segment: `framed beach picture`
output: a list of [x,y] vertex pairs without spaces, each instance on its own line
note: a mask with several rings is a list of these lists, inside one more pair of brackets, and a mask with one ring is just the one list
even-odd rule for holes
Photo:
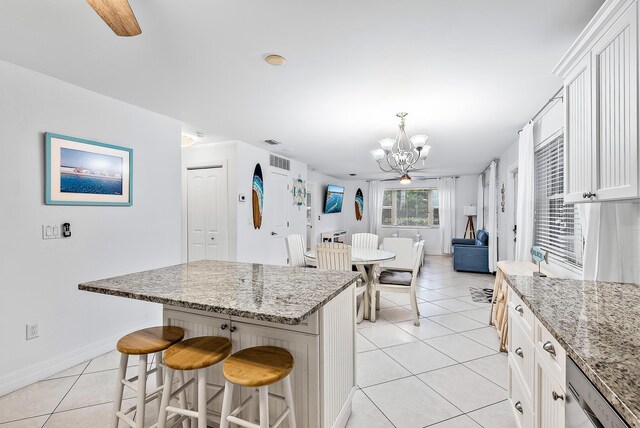
[[49,205],[95,205],[132,206],[132,164],[133,160],[132,149],[50,133],[46,133],[45,148],[46,159],[45,172],[45,203]]

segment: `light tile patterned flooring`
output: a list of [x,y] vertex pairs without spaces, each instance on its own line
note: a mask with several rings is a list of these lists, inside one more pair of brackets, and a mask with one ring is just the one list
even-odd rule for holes
[[418,297],[421,314],[420,328],[413,325],[408,296],[386,293],[382,295],[378,321],[374,324],[365,320],[358,326],[357,347],[357,368],[358,390],[354,400],[352,416],[347,426],[351,428],[412,428],[416,427],[449,428],[511,428],[517,426],[507,399],[507,355],[498,351],[498,339],[495,329],[488,326],[490,304],[473,302],[468,287],[492,288],[495,277],[490,275],[456,272],[452,270],[450,257],[427,257],[420,276]]
[[[507,355],[497,352],[498,342],[494,328],[487,327],[489,304],[473,302],[469,295],[469,287],[492,287],[494,276],[452,272],[450,257],[427,257],[420,279],[419,303],[422,316],[420,328],[413,325],[408,296],[383,293],[378,320],[375,324],[365,321],[358,326],[357,345],[357,372],[359,388],[354,399],[352,416],[348,428],[426,427],[445,428],[461,427],[508,428],[515,427],[515,421],[506,400]],[[77,366],[0,398],[0,428],[66,428],[75,427],[100,428],[109,426],[119,355],[114,351]],[[133,358],[130,363],[132,372],[136,371],[137,361]],[[150,408],[148,425],[153,422]]]

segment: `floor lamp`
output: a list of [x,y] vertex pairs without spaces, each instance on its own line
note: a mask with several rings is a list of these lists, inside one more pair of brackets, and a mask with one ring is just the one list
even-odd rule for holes
[[474,228],[473,217],[477,215],[477,210],[476,206],[471,205],[469,206],[464,206],[464,213],[468,218],[465,230],[464,238],[467,239],[467,234],[469,234],[469,239],[476,239],[475,230]]

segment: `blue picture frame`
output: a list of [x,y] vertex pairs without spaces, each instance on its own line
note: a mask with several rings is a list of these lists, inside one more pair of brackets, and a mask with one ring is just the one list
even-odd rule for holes
[[[64,135],[46,132],[45,137],[45,205],[109,206],[133,206],[133,149]],[[61,163],[65,153],[69,153],[76,159],[99,160],[103,159],[109,161],[115,169],[120,164],[120,172],[107,172],[108,167],[102,171],[94,171],[80,167],[75,168],[65,167]],[[72,187],[62,181],[67,176],[74,178]],[[92,186],[86,186],[90,181]]]

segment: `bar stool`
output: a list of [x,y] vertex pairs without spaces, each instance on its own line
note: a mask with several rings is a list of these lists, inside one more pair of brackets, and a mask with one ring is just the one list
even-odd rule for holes
[[[185,340],[172,346],[166,350],[164,357],[164,363],[166,370],[157,428],[165,428],[169,419],[178,417],[177,421],[172,421],[172,426],[189,418],[197,419],[198,428],[206,428],[208,418],[207,405],[223,392],[225,387],[206,383],[206,372],[207,368],[216,364],[228,357],[231,353],[232,345],[228,338],[213,336],[203,336]],[[196,381],[195,376],[185,383],[184,378],[184,371],[192,371],[197,369],[197,410],[188,407],[186,403],[180,402],[180,408],[169,405],[170,399],[177,395],[184,393],[185,389]],[[180,374],[178,387],[172,394],[171,390],[175,371]],[[208,400],[206,396],[207,388],[218,388],[217,392]]]
[[[279,426],[288,416],[289,428],[296,428],[293,398],[289,374],[294,368],[294,358],[288,351],[282,348],[269,346],[260,346],[245,349],[237,352],[225,360],[223,370],[226,381],[225,386],[221,417],[220,428],[228,428],[230,423],[249,428],[274,428]],[[255,389],[251,395],[245,400],[231,413],[234,384]],[[269,423],[269,396],[284,401],[287,407],[271,426]],[[267,387],[281,380],[283,381],[284,397],[269,393]],[[249,405],[249,421],[238,418],[237,415]],[[255,425],[255,412],[257,403],[259,407],[259,425]]]
[[[112,421],[112,427],[117,428],[120,419],[133,428],[143,428],[145,417],[145,404],[158,397],[162,389],[162,351],[183,339],[185,333],[182,328],[173,326],[159,326],[139,330],[124,336],[117,343],[117,349],[121,354]],[[137,404],[126,410],[122,411],[122,401],[125,385],[137,394]],[[139,355],[138,375],[127,380],[126,372],[130,355]],[[151,391],[147,392],[146,387],[147,376],[156,373],[156,387]],[[148,355],[155,353],[156,365],[153,369],[148,370]],[[136,410],[135,421],[126,415]],[[137,386],[132,383],[137,380]]]

